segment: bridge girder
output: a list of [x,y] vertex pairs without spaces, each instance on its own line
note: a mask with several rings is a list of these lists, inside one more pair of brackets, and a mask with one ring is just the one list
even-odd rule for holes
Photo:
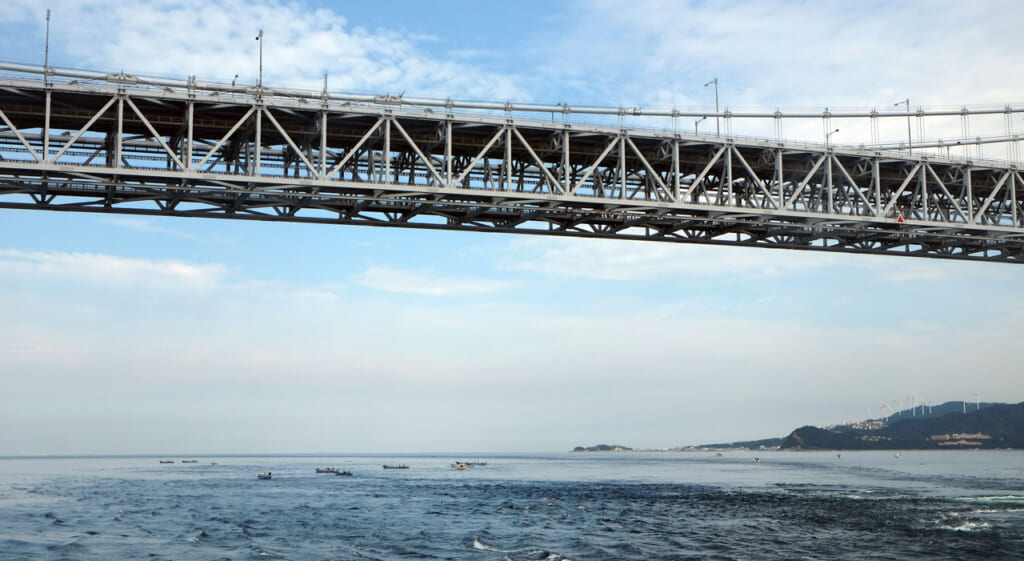
[[1014,262],[1024,259],[1024,180],[1015,167],[984,166],[965,161],[912,158],[896,153],[713,138],[635,130],[508,119],[384,105],[321,102],[274,96],[269,91],[231,95],[205,90],[13,79],[0,80],[0,208],[16,208],[469,230],[701,243]]

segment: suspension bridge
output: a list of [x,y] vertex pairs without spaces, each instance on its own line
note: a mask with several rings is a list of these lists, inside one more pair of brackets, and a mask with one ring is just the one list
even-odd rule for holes
[[[1007,262],[1024,261],[1024,179],[1013,162],[978,161],[925,149],[939,145],[843,147],[830,144],[742,138],[625,126],[623,116],[736,118],[737,114],[654,112],[366,96],[224,84],[0,64],[0,208],[383,226],[660,241]],[[570,116],[589,113],[620,116],[620,126],[573,122]],[[775,113],[745,115],[751,118],[791,117]],[[528,115],[551,112],[551,122]],[[873,116],[910,118],[908,112]]]

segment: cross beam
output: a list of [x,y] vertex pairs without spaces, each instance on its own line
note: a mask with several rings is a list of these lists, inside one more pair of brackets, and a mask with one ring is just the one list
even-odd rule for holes
[[1014,166],[987,165],[880,150],[835,149],[831,146],[755,141],[463,114],[430,108],[274,95],[272,90],[226,92],[194,85],[157,87],[126,79],[56,81],[0,77],[0,208],[76,211],[446,229],[732,245],[1021,263],[1024,254],[1024,179]]

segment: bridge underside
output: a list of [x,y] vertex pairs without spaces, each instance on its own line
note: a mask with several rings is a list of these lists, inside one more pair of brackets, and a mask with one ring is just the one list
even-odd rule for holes
[[898,154],[763,142],[737,143],[727,139],[508,119],[388,105],[338,103],[325,99],[273,95],[269,90],[225,91],[67,82],[51,84],[22,79],[0,79],[0,207],[13,208],[430,228],[633,239],[1014,262],[1024,259],[1024,181],[1015,168],[976,166],[964,161],[912,159]]

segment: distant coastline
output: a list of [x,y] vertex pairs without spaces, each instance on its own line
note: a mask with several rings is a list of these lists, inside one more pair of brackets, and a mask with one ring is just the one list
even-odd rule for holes
[[[661,452],[680,452],[739,451],[762,450],[776,450],[780,449],[781,438],[774,438],[761,441],[753,441],[745,443],[713,444],[669,447],[661,448],[637,448],[620,445],[614,445],[600,444],[592,446],[577,446],[569,452],[574,453],[610,453],[631,452],[638,453]],[[769,444],[754,444],[764,442]]]
[[758,440],[649,449],[635,448],[619,444],[600,444],[593,446],[576,446],[571,453],[641,452],[707,452],[737,451],[892,450],[1011,449],[1024,449],[1024,404],[982,403],[969,404],[957,401],[931,407],[921,406],[897,412],[887,417],[825,427],[803,426],[784,437]]
[[619,445],[597,444],[599,445],[585,447],[581,446],[575,447],[571,452],[575,453],[582,452],[614,452],[635,451],[639,451],[629,447]]

